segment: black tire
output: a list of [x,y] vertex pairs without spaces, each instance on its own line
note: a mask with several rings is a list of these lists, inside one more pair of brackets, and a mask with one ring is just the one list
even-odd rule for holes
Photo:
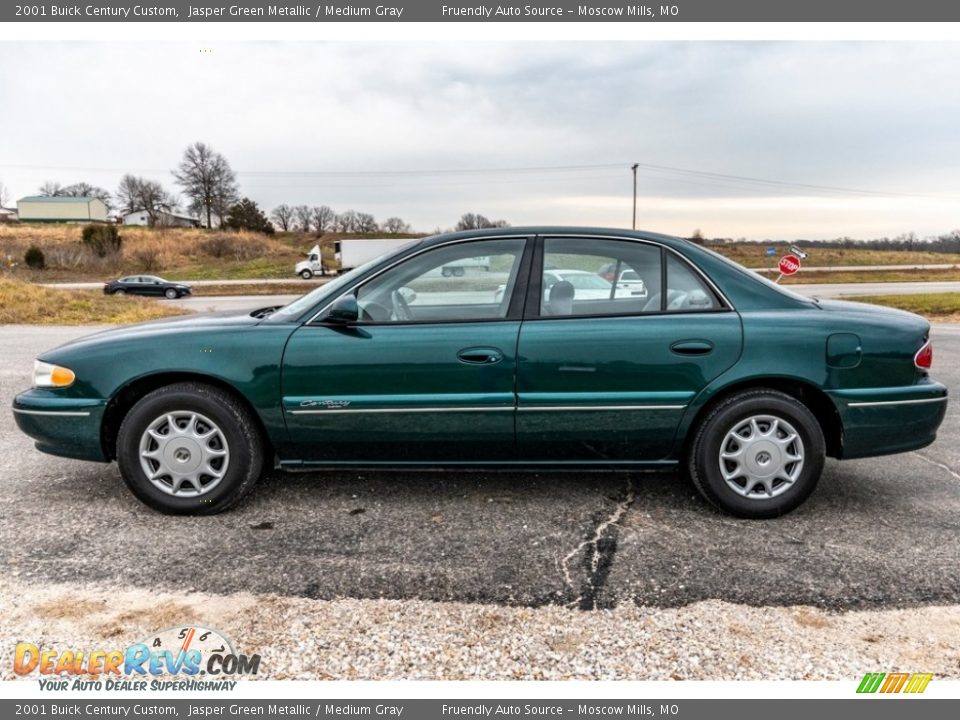
[[313,277],[314,273],[308,269],[304,269],[299,273],[301,277],[305,280],[309,280]]
[[113,295],[117,295],[122,296],[126,294],[126,292],[124,289],[120,288],[120,289],[113,290],[111,294]]
[[453,275],[456,277],[463,277],[465,274],[465,268],[461,267],[457,267],[453,268]]
[[450,277],[454,274],[452,269],[447,267],[443,267],[441,271],[442,276],[445,277]]
[[[256,421],[248,410],[234,397],[221,389],[197,382],[182,382],[163,387],[144,396],[128,413],[121,424],[117,441],[117,459],[120,472],[128,488],[143,502],[159,512],[176,515],[211,515],[227,510],[250,491],[260,476],[264,460],[264,442]],[[229,455],[229,462],[220,482],[205,494],[192,497],[180,497],[163,492],[149,480],[140,462],[140,441],[148,427],[163,414],[182,412],[196,412],[210,419],[222,432]]]
[[165,297],[171,300],[178,299],[179,295],[176,290],[172,288],[168,288],[164,293]]
[[[708,501],[725,512],[742,518],[761,519],[777,517],[786,514],[804,502],[815,489],[823,469],[825,454],[825,443],[819,422],[808,408],[793,397],[778,391],[766,389],[756,389],[737,393],[723,400],[706,415],[694,430],[687,457],[687,469],[693,484]],[[781,482],[773,492],[780,492],[772,497],[759,495],[759,490],[746,496],[740,494],[731,487],[722,475],[720,453],[727,434],[742,423],[756,416],[771,416],[790,424],[802,443],[803,465],[791,485]],[[732,484],[741,485],[737,479],[731,479]],[[731,473],[729,465],[726,472]]]

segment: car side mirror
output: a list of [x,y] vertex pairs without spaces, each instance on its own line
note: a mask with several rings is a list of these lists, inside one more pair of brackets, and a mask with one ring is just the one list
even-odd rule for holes
[[331,305],[323,319],[326,322],[341,324],[350,324],[358,321],[360,313],[356,297],[352,294],[347,294],[341,296]]

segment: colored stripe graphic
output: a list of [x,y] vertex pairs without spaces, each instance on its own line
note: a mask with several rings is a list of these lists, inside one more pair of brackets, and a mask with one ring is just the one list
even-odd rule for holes
[[900,691],[909,676],[907,673],[890,673],[880,690],[881,693],[896,693]]
[[872,693],[876,692],[885,676],[885,673],[866,673],[857,690],[857,693]]
[[926,673],[928,674],[913,674],[904,691],[906,693],[923,693],[932,678],[932,674]]
[[868,694],[880,692],[885,694],[906,693],[916,694],[924,692],[932,677],[931,673],[866,673],[855,692]]

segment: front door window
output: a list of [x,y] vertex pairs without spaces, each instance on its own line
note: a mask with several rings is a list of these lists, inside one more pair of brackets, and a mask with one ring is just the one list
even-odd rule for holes
[[492,239],[448,245],[424,252],[399,264],[361,286],[357,292],[362,321],[376,324],[406,322],[465,322],[506,318],[525,243],[524,239]]

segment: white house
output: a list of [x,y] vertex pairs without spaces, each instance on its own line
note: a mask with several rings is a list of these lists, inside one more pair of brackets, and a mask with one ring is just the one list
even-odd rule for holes
[[[156,225],[164,227],[199,227],[200,223],[198,219],[188,216],[165,212],[159,212]],[[123,225],[146,226],[150,225],[148,213],[144,210],[139,210],[123,215]]]
[[9,222],[14,222],[18,220],[17,211],[13,209],[5,208],[0,207],[0,223]]
[[103,201],[95,197],[28,196],[17,201],[17,214],[21,222],[76,223],[107,222],[107,208]]

